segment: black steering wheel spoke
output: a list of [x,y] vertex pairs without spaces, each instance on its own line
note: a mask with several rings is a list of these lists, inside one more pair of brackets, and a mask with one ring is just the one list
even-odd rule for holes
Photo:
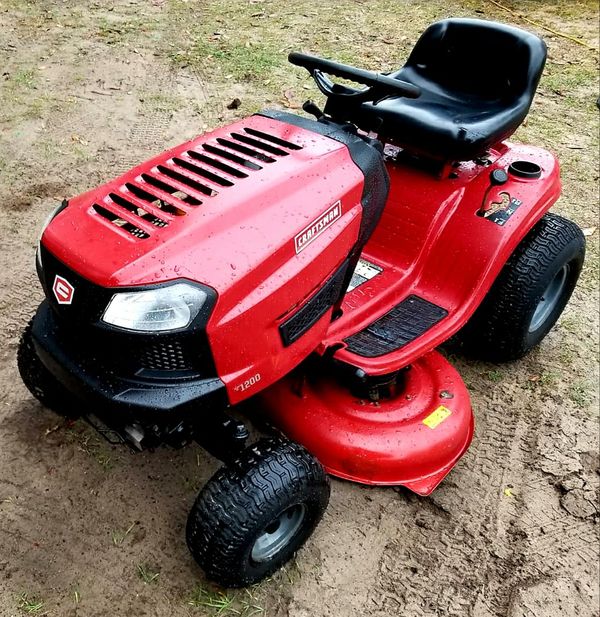
[[[418,87],[408,82],[392,78],[386,75],[365,70],[306,54],[291,52],[288,57],[291,63],[307,69],[321,92],[330,99],[344,100],[348,102],[361,103],[369,101],[378,101],[391,96],[400,97],[417,98],[421,93]],[[366,86],[363,90],[333,82],[327,75],[344,79]]]
[[351,99],[357,102],[363,102],[372,99],[372,88],[357,89],[346,85],[333,82],[319,69],[314,69],[311,74],[319,90],[327,97],[342,97],[345,99]]

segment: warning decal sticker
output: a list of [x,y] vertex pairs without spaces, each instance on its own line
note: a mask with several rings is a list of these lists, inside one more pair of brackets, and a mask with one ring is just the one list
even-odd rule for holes
[[444,406],[440,406],[426,417],[422,422],[431,429],[434,429],[451,415],[452,412]]
[[347,290],[347,292],[350,292],[382,272],[383,268],[375,264],[361,258],[358,262]]

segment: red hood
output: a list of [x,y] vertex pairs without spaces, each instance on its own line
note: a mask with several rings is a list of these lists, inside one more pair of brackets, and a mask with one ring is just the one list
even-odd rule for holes
[[68,207],[55,217],[43,234],[43,244],[65,264],[93,283],[106,287],[130,286],[187,278],[208,284],[220,292],[258,267],[275,270],[285,253],[295,254],[294,238],[347,191],[350,198],[343,208],[344,215],[357,216],[362,176],[347,154],[346,147],[338,142],[307,130],[261,116],[254,116],[197,138],[160,155],[102,186],[72,199]]

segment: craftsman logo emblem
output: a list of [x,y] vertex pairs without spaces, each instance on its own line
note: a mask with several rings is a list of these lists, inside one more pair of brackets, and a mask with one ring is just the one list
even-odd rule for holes
[[301,231],[300,233],[295,236],[295,251],[298,253],[305,249],[307,246],[319,236],[338,219],[340,218],[342,213],[341,203],[339,200],[334,204],[325,212]]
[[54,281],[52,289],[58,303],[62,305],[70,305],[72,302],[74,294],[74,287],[64,278],[56,274]]

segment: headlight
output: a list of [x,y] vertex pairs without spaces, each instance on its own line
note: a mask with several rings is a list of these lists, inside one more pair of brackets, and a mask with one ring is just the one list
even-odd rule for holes
[[200,288],[184,283],[177,283],[172,285],[149,290],[129,292],[120,292],[113,295],[102,317],[103,322],[130,330],[151,332],[168,331],[186,327],[195,319],[206,300],[208,294]]

